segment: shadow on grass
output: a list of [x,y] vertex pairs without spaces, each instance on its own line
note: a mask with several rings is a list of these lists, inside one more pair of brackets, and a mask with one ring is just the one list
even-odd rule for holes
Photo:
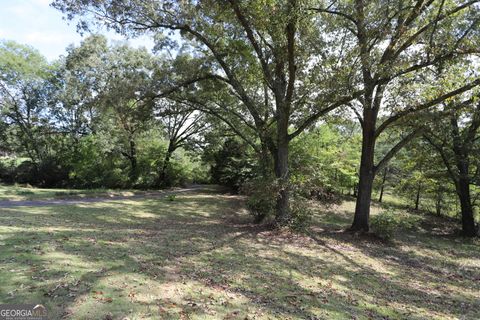
[[[189,195],[182,195],[173,200],[127,200],[83,205],[3,209],[0,218],[0,269],[0,303],[40,302],[46,305],[53,319],[122,319],[126,317],[141,319],[243,319],[247,318],[335,319],[356,318],[375,319],[474,318],[478,313],[479,270],[464,268],[479,263],[475,245],[455,247],[442,239],[440,244],[427,233],[415,238],[405,236],[392,245],[363,240],[338,231],[350,220],[350,212],[337,208],[334,212],[318,214],[312,237],[275,232],[264,226],[253,225],[244,210],[241,198],[212,190]],[[451,250],[445,262],[439,259],[445,249]],[[464,266],[454,260],[462,256]],[[459,270],[470,270],[462,273],[462,279],[458,278]]]

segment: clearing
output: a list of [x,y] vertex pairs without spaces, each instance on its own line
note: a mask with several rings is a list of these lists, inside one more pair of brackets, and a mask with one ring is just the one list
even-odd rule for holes
[[393,242],[387,243],[342,232],[352,219],[353,201],[328,209],[318,207],[310,235],[296,235],[286,232],[273,231],[250,223],[251,218],[243,207],[243,197],[220,193],[214,188],[205,188],[171,197],[122,199],[111,201],[35,207],[0,208],[0,303],[44,303],[53,319],[409,319],[480,319],[480,266],[479,241],[451,237],[451,222],[430,216],[417,231],[401,231]]

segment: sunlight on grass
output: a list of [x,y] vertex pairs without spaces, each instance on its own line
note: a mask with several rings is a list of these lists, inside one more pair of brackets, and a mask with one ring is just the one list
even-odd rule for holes
[[0,220],[0,303],[19,303],[31,301],[45,304],[53,318],[86,319],[253,319],[381,319],[435,319],[478,318],[480,305],[479,242],[433,237],[426,232],[417,234],[402,231],[393,243],[386,244],[380,241],[362,239],[340,231],[350,223],[353,205],[351,201],[327,210],[318,207],[311,236],[277,233],[250,223],[240,197],[207,193],[178,195],[173,202],[165,199],[131,200],[34,208],[30,207],[2,209]]
[[73,199],[95,197],[132,196],[136,194],[141,194],[146,192],[134,190],[95,189],[64,189],[56,188],[46,189],[38,188],[26,185],[0,185],[0,201],[8,200],[9,201],[42,200],[61,199]]

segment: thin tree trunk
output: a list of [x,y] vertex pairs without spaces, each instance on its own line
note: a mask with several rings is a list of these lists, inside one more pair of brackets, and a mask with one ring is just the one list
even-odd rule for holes
[[170,183],[167,171],[168,173],[168,168],[171,157],[171,156],[175,150],[174,143],[171,141],[169,141],[169,144],[163,161],[158,180],[157,185],[166,187],[170,186],[171,181]]
[[279,225],[283,225],[287,224],[290,218],[289,205],[289,198],[288,173],[288,165],[285,164],[288,158],[288,148],[279,148],[278,154],[278,158],[275,171],[279,184],[279,190],[277,195],[276,206],[276,223]]
[[381,204],[383,197],[385,184],[388,172],[388,168],[387,166],[384,170],[383,178],[382,179],[381,188],[379,198],[378,202],[379,201]]
[[439,190],[437,191],[436,208],[436,213],[439,217],[441,215],[442,207],[442,194],[441,190]]
[[267,143],[262,141],[261,145],[260,164],[260,169],[262,176],[264,179],[268,179],[271,174],[271,159]]
[[415,210],[418,210],[419,208],[420,198],[421,184],[419,183],[417,188],[415,204]]
[[136,180],[137,176],[137,159],[136,146],[135,141],[131,139],[129,143],[130,143],[130,153],[129,157],[131,169],[130,174],[130,182],[132,182],[132,183]]

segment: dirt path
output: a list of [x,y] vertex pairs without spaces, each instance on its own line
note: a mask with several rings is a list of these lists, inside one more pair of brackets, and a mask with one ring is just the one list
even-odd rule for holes
[[127,196],[95,197],[85,198],[63,199],[37,200],[17,200],[13,201],[9,200],[0,200],[0,208],[4,208],[24,206],[41,206],[62,205],[103,202],[119,200],[134,199],[162,198],[169,195],[190,192],[194,191],[198,191],[208,187],[201,185],[194,185],[187,188],[182,188],[148,193],[136,195]]

